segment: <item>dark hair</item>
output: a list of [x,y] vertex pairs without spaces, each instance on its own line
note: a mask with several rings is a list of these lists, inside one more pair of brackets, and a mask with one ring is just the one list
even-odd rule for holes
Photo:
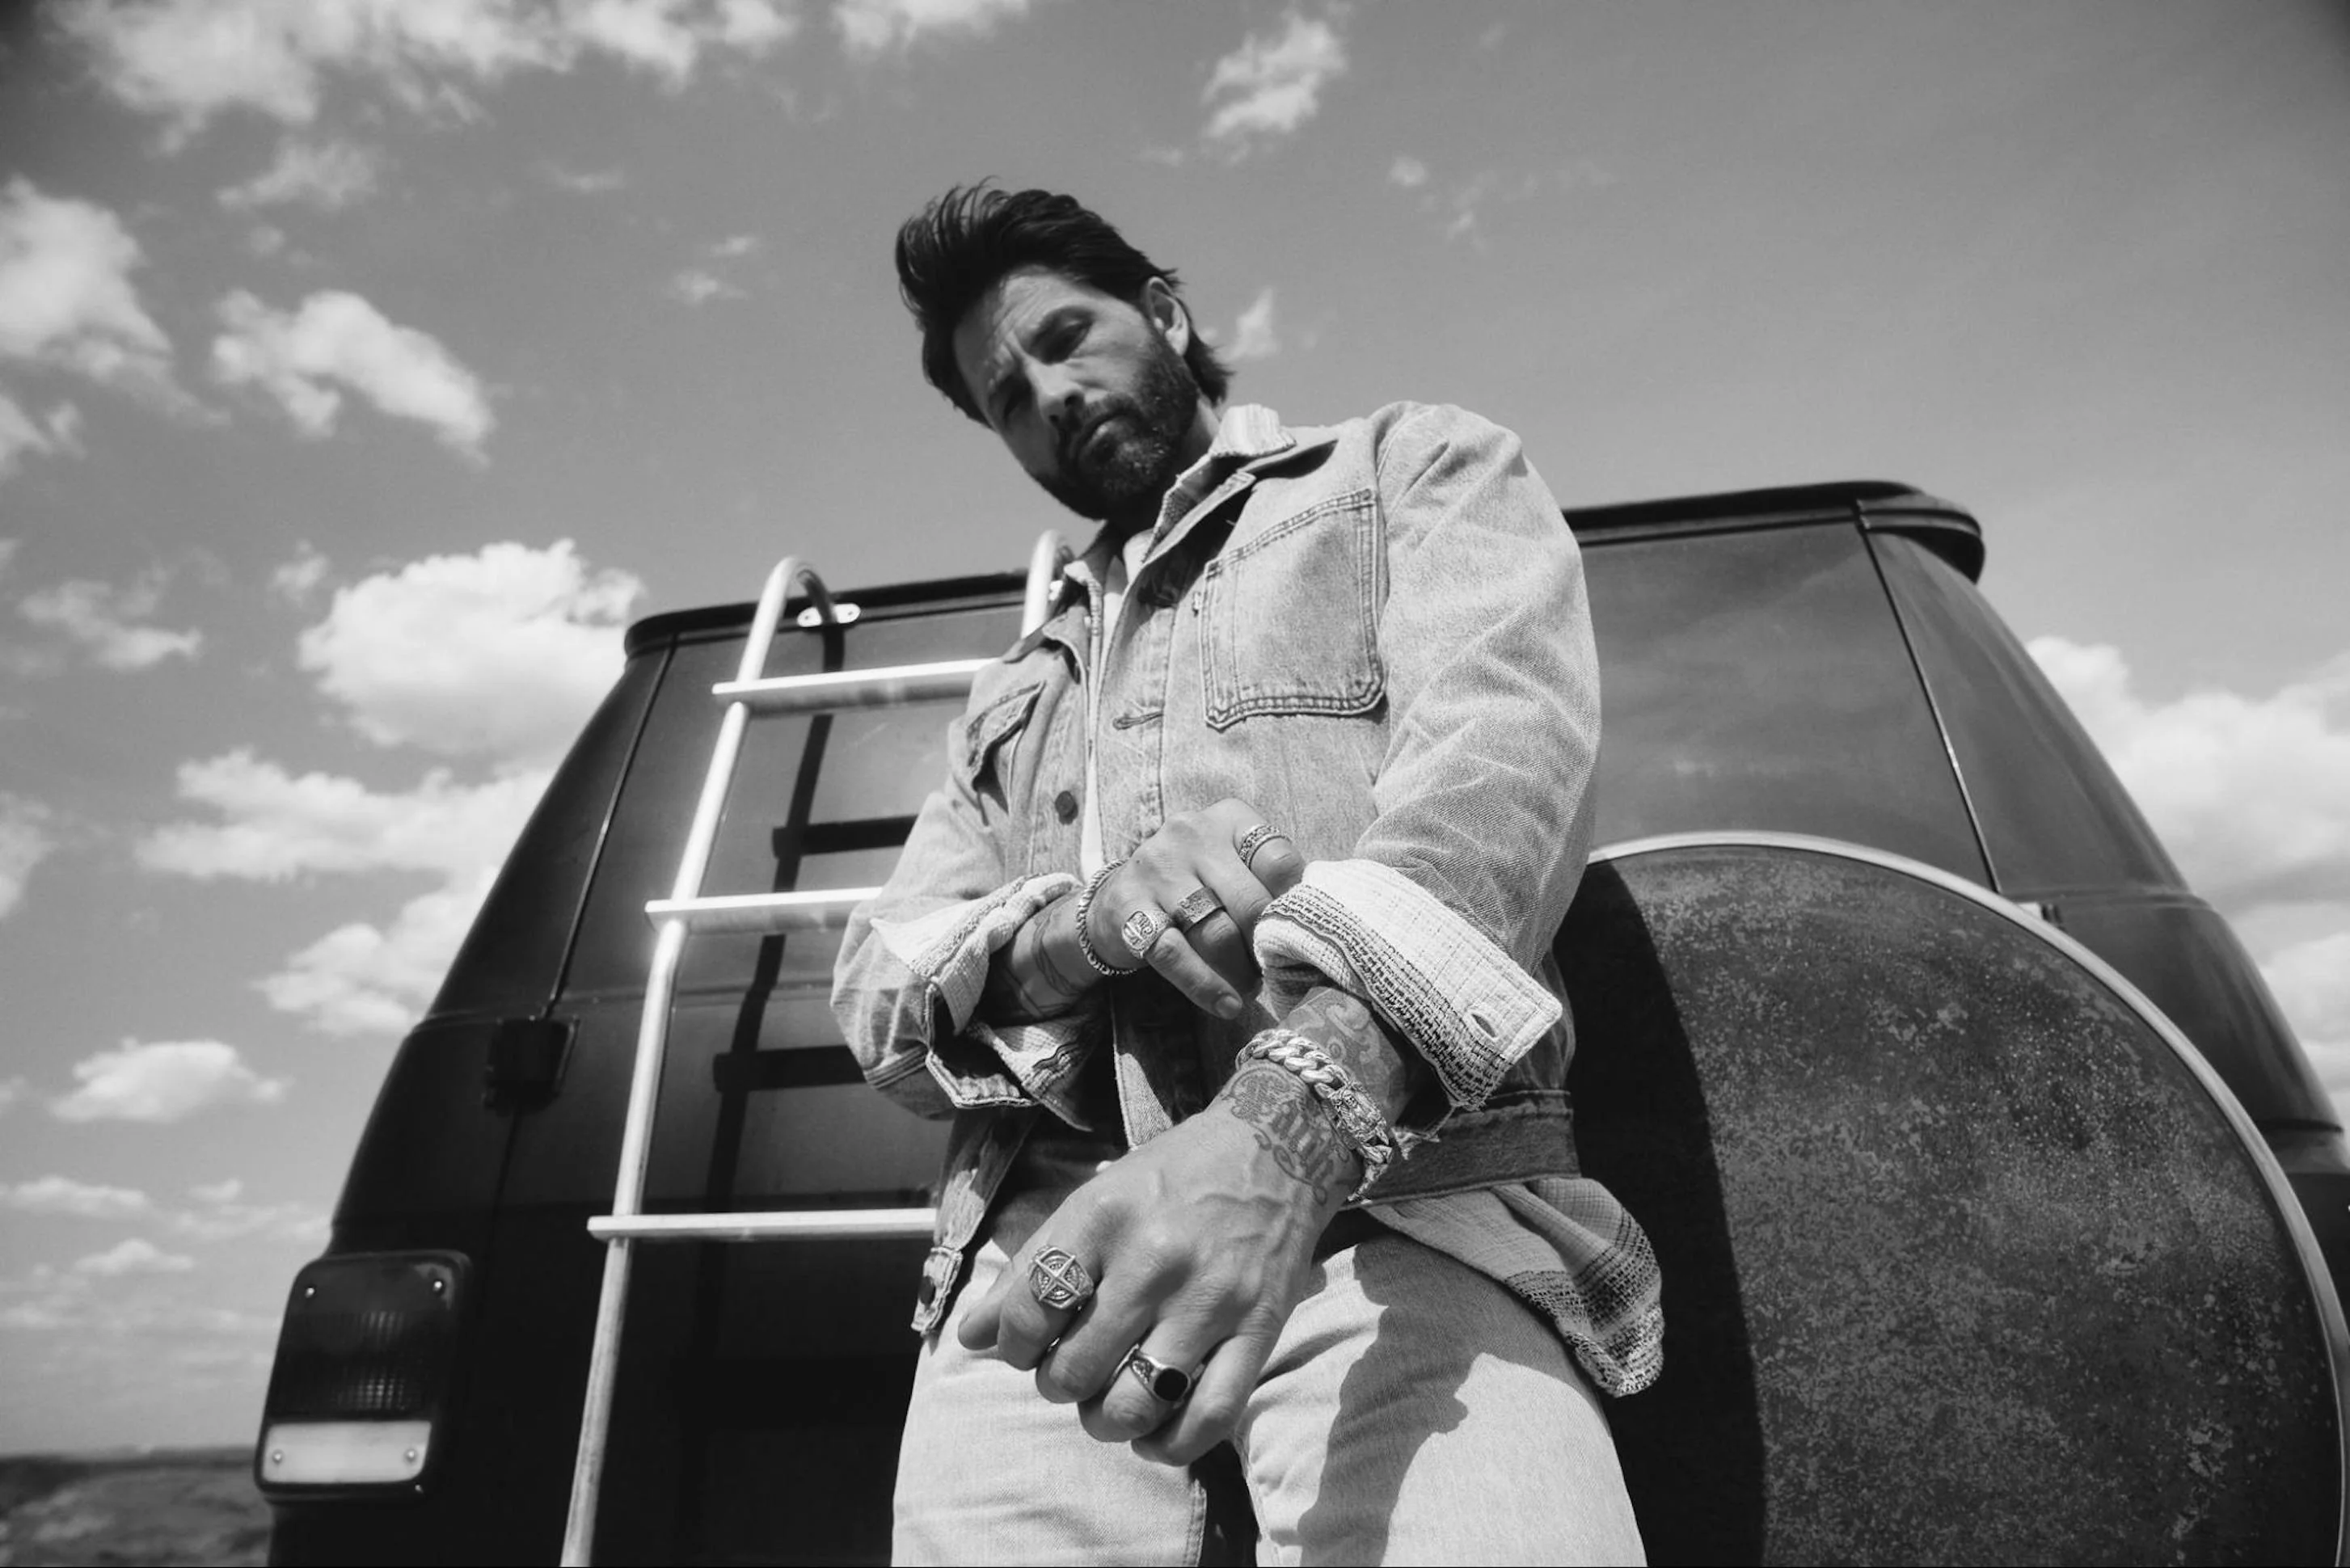
[[[1146,285],[1156,277],[1174,287],[1177,277],[1126,241],[1114,227],[1069,196],[1035,189],[1007,193],[984,182],[951,188],[900,227],[894,249],[901,293],[922,335],[921,361],[926,379],[972,420],[986,422],[955,362],[952,337],[962,317],[985,292],[1010,272],[1024,266],[1044,267],[1139,306]],[[1183,358],[1201,392],[1213,402],[1223,402],[1231,375],[1194,324]]]

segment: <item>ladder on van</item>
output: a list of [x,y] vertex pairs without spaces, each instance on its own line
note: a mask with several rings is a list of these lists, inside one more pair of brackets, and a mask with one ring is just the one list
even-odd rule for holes
[[[725,706],[670,897],[645,906],[657,934],[646,985],[611,1213],[589,1220],[588,1229],[607,1249],[561,1560],[567,1565],[590,1563],[636,1242],[799,1241],[931,1236],[935,1211],[918,1208],[647,1215],[642,1210],[652,1130],[675,985],[687,937],[706,932],[771,935],[840,928],[855,907],[879,891],[875,888],[708,896],[702,889],[749,721],[755,716],[822,713],[963,697],[989,658],[774,678],[762,672],[792,589],[806,586],[802,627],[834,634],[847,623],[817,574],[796,556],[786,556],[767,575],[733,680],[713,685],[712,697]],[[1073,553],[1058,530],[1045,530],[1031,553],[1023,606],[1023,636],[1043,624],[1054,608],[1061,574]]]

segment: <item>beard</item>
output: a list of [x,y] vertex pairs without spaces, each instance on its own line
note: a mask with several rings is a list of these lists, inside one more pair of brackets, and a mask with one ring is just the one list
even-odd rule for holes
[[[1142,523],[1178,474],[1183,442],[1195,418],[1201,395],[1195,378],[1181,357],[1162,340],[1153,339],[1154,354],[1143,367],[1136,393],[1109,398],[1095,419],[1059,444],[1055,474],[1037,481],[1049,493],[1081,517],[1114,524]],[[1107,427],[1103,440],[1092,438]]]

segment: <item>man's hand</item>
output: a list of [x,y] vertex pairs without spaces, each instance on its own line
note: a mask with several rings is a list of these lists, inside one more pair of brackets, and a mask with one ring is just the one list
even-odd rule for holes
[[[1105,880],[1089,910],[1093,949],[1111,965],[1155,968],[1195,1005],[1223,1017],[1236,1016],[1257,981],[1250,939],[1265,906],[1302,878],[1305,861],[1287,836],[1275,832],[1243,859],[1238,849],[1245,835],[1266,820],[1244,801],[1227,799],[1209,807],[1171,816]],[[1075,897],[1060,898],[1025,922],[991,966],[983,1007],[985,1017],[1000,1022],[1026,1022],[1065,1015],[1101,980],[1078,952]],[[1119,933],[1125,919],[1138,910],[1148,910],[1162,923],[1185,899],[1204,888],[1222,908],[1183,930],[1165,929],[1145,960],[1137,960]]]
[[[1265,907],[1302,878],[1305,864],[1291,840],[1277,832],[1263,838],[1245,859],[1239,850],[1251,830],[1265,825],[1265,818],[1246,802],[1229,797],[1207,807],[1171,816],[1105,879],[1090,908],[1088,936],[1096,951],[1112,965],[1146,961],[1200,1009],[1227,1018],[1237,1016],[1258,978],[1250,942]],[[1163,922],[1203,888],[1221,907],[1183,931],[1169,929],[1138,961],[1124,940],[1121,927],[1139,910]]]
[[[1138,1453],[1169,1464],[1186,1464],[1230,1434],[1301,1292],[1316,1239],[1362,1174],[1359,1159],[1305,1084],[1279,1065],[1254,1062],[1237,1074],[1205,1110],[1105,1168],[1040,1227],[1014,1264],[959,1323],[961,1343],[1035,1373],[1039,1393],[1055,1403],[1076,1403],[1087,1432],[1104,1441],[1135,1441]],[[1074,1255],[1097,1282],[1098,1292],[1077,1310],[1046,1310],[1029,1289],[1028,1262],[1047,1246]],[[1119,1367],[1137,1345],[1163,1365],[1201,1371],[1190,1400],[1172,1411]]]

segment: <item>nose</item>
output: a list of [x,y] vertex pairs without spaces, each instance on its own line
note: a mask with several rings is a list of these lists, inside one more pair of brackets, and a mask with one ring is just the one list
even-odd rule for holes
[[1059,435],[1070,433],[1083,421],[1084,409],[1082,393],[1073,378],[1056,366],[1034,372],[1034,389],[1038,404]]

